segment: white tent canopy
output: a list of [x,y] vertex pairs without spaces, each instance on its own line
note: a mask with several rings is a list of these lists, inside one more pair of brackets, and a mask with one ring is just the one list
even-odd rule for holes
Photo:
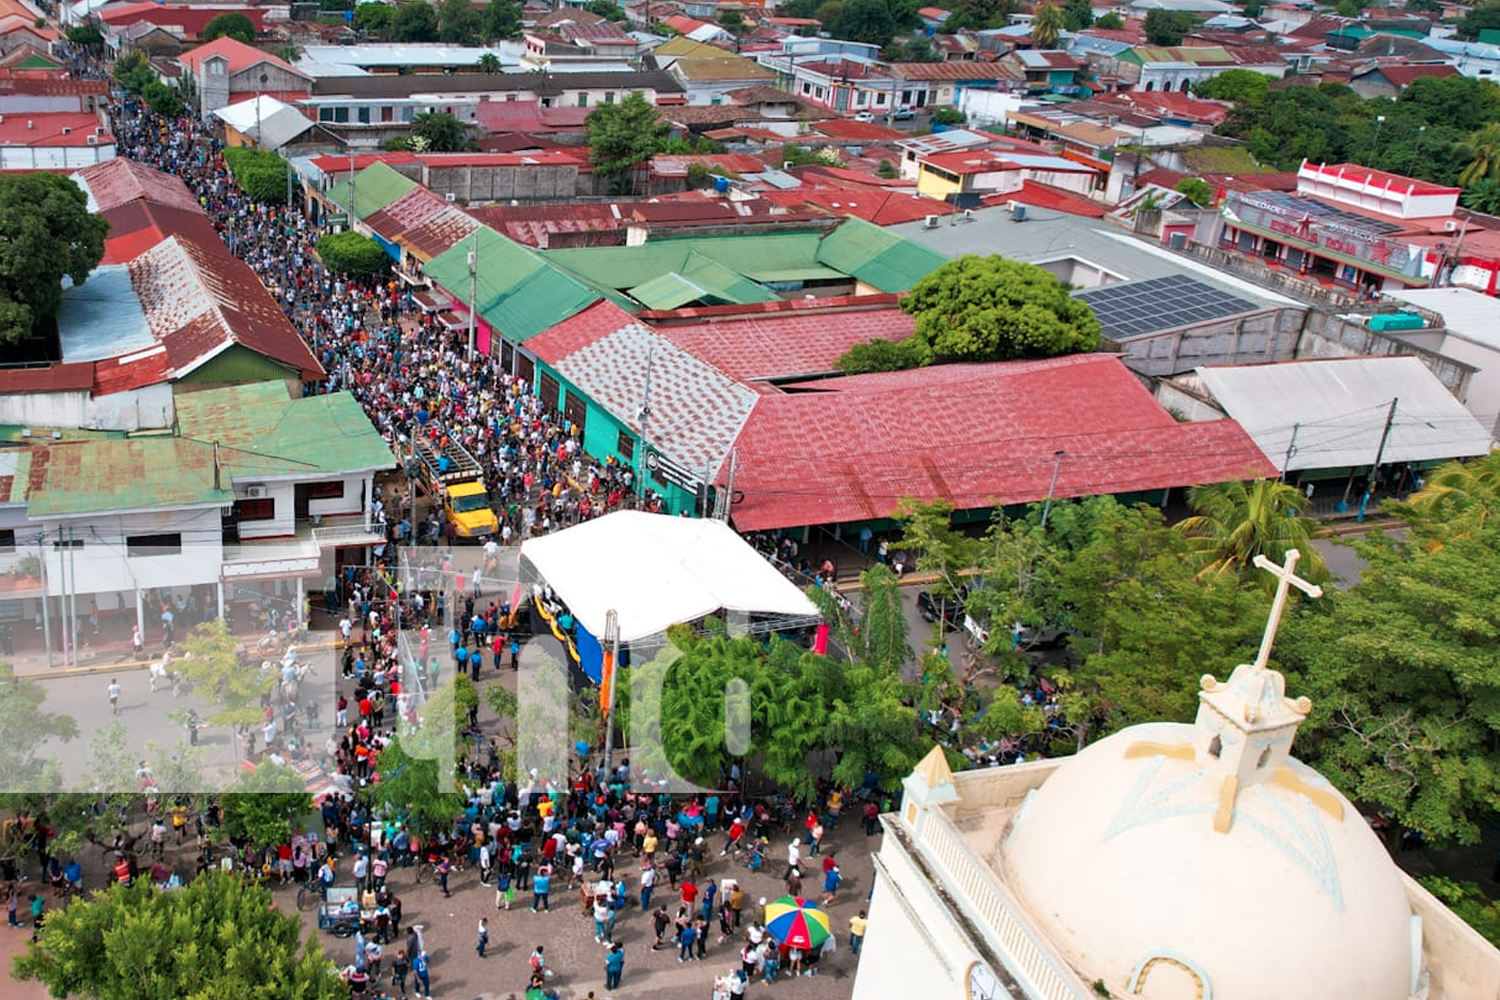
[[792,617],[813,617],[819,613],[808,597],[724,523],[631,511],[620,511],[523,543],[521,554],[567,606],[581,626],[597,637],[603,637],[607,611],[617,611],[621,641],[629,642],[660,633],[673,624],[693,621],[722,610]]
[[305,116],[293,106],[268,95],[259,95],[214,111],[214,115],[244,135],[255,140],[261,148],[274,151],[294,140],[313,127],[313,121]]

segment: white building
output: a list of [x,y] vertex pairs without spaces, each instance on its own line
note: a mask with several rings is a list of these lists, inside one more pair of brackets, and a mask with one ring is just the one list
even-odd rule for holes
[[1289,755],[1293,737],[1312,706],[1285,696],[1283,677],[1265,666],[1270,636],[1255,664],[1237,666],[1226,683],[1205,675],[1196,722],[1137,725],[1093,744],[1075,757],[953,774],[937,748],[907,780],[901,813],[887,816],[853,1000],[888,1000],[895,997],[1044,1000],[1144,997],[1150,1000],[1346,1000],[1470,1000],[1500,996],[1500,953],[1398,868],[1359,811],[1316,772]]

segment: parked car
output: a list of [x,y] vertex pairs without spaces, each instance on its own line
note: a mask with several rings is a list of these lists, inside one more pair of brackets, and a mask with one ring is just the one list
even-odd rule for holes
[[898,121],[911,120],[916,117],[916,111],[911,108],[899,108],[893,112],[891,116],[893,120]]
[[922,618],[931,623],[941,622],[945,628],[958,628],[964,619],[964,605],[958,598],[937,596],[927,591],[920,591],[917,596],[917,608]]
[[875,116],[872,112],[866,111],[857,113],[854,117],[854,120],[861,122],[874,122]]

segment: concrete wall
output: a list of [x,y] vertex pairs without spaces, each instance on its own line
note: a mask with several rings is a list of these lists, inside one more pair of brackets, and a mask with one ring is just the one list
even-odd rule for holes
[[[1470,382],[1476,371],[1475,366],[1398,339],[1393,336],[1372,331],[1361,324],[1318,310],[1309,312],[1296,356],[1302,358],[1411,355],[1417,358],[1461,401],[1467,401]],[[1493,414],[1483,421],[1487,425],[1494,422]]]
[[580,174],[576,165],[538,165],[530,166],[429,168],[426,172],[426,186],[439,195],[453,194],[457,201],[468,203],[515,200],[525,202],[568,200],[583,192],[579,190]]
[[1140,375],[1156,377],[1175,375],[1202,365],[1246,364],[1290,360],[1298,356],[1299,342],[1305,311],[1301,309],[1285,308],[1209,323],[1156,335],[1136,338],[1116,344],[1126,365]]
[[1454,361],[1473,366],[1476,370],[1469,379],[1465,396],[1460,397],[1471,414],[1494,435],[1500,438],[1500,351],[1461,337],[1442,329],[1391,334],[1395,339],[1421,350],[1434,352]]
[[172,388],[168,383],[95,398],[86,391],[71,391],[0,394],[0,424],[42,428],[73,428],[130,431],[170,427],[174,411]]
[[[80,593],[117,592],[131,593],[137,588],[174,587],[218,582],[222,560],[222,535],[220,507],[206,507],[156,512],[101,516],[95,515],[62,522],[81,545],[71,550],[44,545],[48,593],[58,597],[62,592],[64,560],[68,561],[68,580],[78,580],[76,587],[70,582],[68,590]],[[181,534],[180,553],[129,556],[126,539],[131,536],[160,534],[177,533]],[[48,539],[57,539],[59,523],[47,524]]]

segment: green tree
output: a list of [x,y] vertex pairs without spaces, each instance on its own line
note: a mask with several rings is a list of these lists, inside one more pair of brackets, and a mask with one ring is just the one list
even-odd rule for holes
[[718,18],[719,24],[727,30],[733,33],[740,33],[746,28],[742,12],[734,9],[729,9],[722,12]]
[[952,126],[965,124],[966,119],[965,114],[957,108],[946,106],[933,108],[933,122],[937,125],[947,125]]
[[1500,523],[1490,519],[1480,530],[1459,531],[1434,548],[1422,537],[1397,538],[1378,532],[1352,546],[1367,563],[1358,584],[1345,592],[1331,592],[1285,626],[1276,651],[1285,669],[1300,675],[1299,691],[1313,699],[1313,711],[1298,742],[1304,756],[1353,801],[1388,811],[1393,818],[1392,846],[1404,828],[1419,831],[1433,844],[1478,843],[1482,822],[1500,807],[1500,656]]
[[389,31],[390,39],[395,42],[431,42],[437,40],[439,23],[437,12],[433,6],[425,0],[415,0],[398,4],[393,11]]
[[[1477,883],[1462,882],[1438,875],[1420,876],[1417,881],[1493,945],[1500,947],[1500,909]],[[1436,0],[1412,0],[1407,9],[1425,9],[1416,7],[1416,3],[1432,3],[1436,9]]]
[[62,297],[62,277],[67,276],[75,286],[83,284],[103,254],[108,221],[88,211],[86,196],[71,179],[50,173],[0,174],[0,345],[32,336],[56,316]]
[[1066,0],[1063,6],[1065,17],[1065,29],[1071,32],[1080,32],[1092,26],[1095,20],[1091,0]]
[[1030,37],[1035,47],[1042,49],[1054,48],[1067,24],[1068,15],[1055,3],[1041,3],[1035,10],[1030,27]]
[[1481,31],[1500,29],[1500,2],[1489,2],[1471,8],[1459,19],[1456,29],[1457,38],[1467,41],[1476,41]]
[[1195,84],[1193,88],[1195,94],[1203,98],[1223,101],[1261,103],[1268,93],[1270,79],[1267,75],[1252,70],[1231,69]]
[[1049,273],[1037,266],[993,256],[967,255],[943,265],[919,281],[901,302],[902,310],[915,318],[914,348],[924,363],[951,361],[991,361],[1041,357],[1096,350],[1100,342],[1101,327],[1088,305],[1069,296],[1065,288]]
[[846,374],[897,371],[917,367],[922,363],[911,339],[895,342],[873,337],[869,342],[857,344],[841,355],[836,364],[837,368]]
[[1187,499],[1195,514],[1178,522],[1178,528],[1189,539],[1203,578],[1225,573],[1244,576],[1254,572],[1267,587],[1275,583],[1268,575],[1257,573],[1252,566],[1254,558],[1260,554],[1280,564],[1287,550],[1297,548],[1303,557],[1298,571],[1314,581],[1327,581],[1328,573],[1320,552],[1310,543],[1318,524],[1302,514],[1310,502],[1294,485],[1276,480],[1260,479],[1249,482],[1232,482],[1190,488]]
[[621,6],[613,0],[589,0],[584,9],[608,20],[615,21],[623,21],[627,18],[625,12]]
[[302,51],[298,46],[289,44],[278,47],[273,53],[274,56],[290,64],[294,64],[302,58]]
[[1094,22],[1093,27],[1108,30],[1121,30],[1125,27],[1125,23],[1122,17],[1117,13],[1113,11],[1109,11],[1100,17]]
[[464,150],[468,145],[468,135],[466,126],[453,115],[443,112],[428,111],[417,115],[413,124],[412,139],[416,140],[422,150],[436,152],[452,152]]
[[942,26],[945,32],[957,32],[961,30],[973,31],[1005,27],[1011,14],[1018,8],[1014,0],[959,0]]
[[104,43],[103,36],[98,27],[90,22],[70,28],[66,33],[66,37],[71,44],[84,48],[96,49],[102,47]]
[[847,0],[837,18],[826,27],[832,37],[884,47],[890,41],[896,29],[896,24],[884,0]]
[[497,40],[519,38],[522,30],[522,5],[516,0],[490,0],[483,10],[484,20],[484,32],[487,43]]
[[1148,42],[1153,45],[1170,46],[1180,45],[1186,34],[1196,26],[1196,18],[1190,13],[1183,11],[1171,11],[1159,8],[1148,11],[1143,26]]
[[227,12],[215,16],[205,25],[200,35],[202,42],[208,42],[221,37],[229,37],[248,45],[254,42],[256,35],[256,29],[253,21],[244,14],[237,12]]
[[1449,462],[1430,472],[1422,489],[1412,494],[1404,501],[1386,501],[1384,508],[1410,525],[1413,536],[1429,547],[1438,548],[1451,536],[1482,530],[1500,507],[1500,452],[1491,451],[1481,458],[1464,462]]
[[353,231],[324,235],[317,241],[316,248],[319,257],[326,269],[336,274],[374,275],[388,272],[392,264],[391,258],[374,239]]
[[313,808],[312,796],[306,790],[306,781],[293,770],[267,761],[252,770],[240,772],[234,791],[222,796],[223,829],[233,842],[247,842],[263,847],[289,842],[293,831],[293,822],[308,814]]
[[[419,742],[413,735],[393,739],[376,757],[376,771],[380,779],[360,789],[360,798],[372,806],[401,817],[412,827],[424,835],[450,829],[454,817],[461,814],[466,804],[466,797],[455,790],[451,790],[454,765],[451,755],[435,752],[433,747],[422,745],[418,757],[408,752],[402,741]],[[446,726],[451,739],[451,717],[432,724]]]
[[599,173],[609,179],[622,192],[634,190],[633,173],[638,165],[648,160],[658,152],[668,132],[668,125],[659,119],[659,111],[639,92],[633,92],[617,103],[598,106],[587,116],[585,126],[591,161]]
[[370,2],[358,3],[354,9],[353,26],[356,30],[380,34],[389,31],[393,20],[394,10],[392,5],[381,0],[370,0]]
[[437,9],[439,23],[438,40],[449,44],[460,45],[477,45],[481,43],[485,31],[483,14],[473,6],[470,0],[441,0]]
[[1481,180],[1500,180],[1500,124],[1492,123],[1482,127],[1471,136],[1465,148],[1470,157],[1468,163],[1458,175],[1458,184],[1466,186],[1474,184]]
[[112,76],[124,91],[131,94],[138,94],[150,83],[159,79],[151,67],[145,55],[139,51],[131,51],[115,60],[112,70]]
[[1192,203],[1202,208],[1207,208],[1212,206],[1215,200],[1215,193],[1212,187],[1200,177],[1187,177],[1179,181],[1174,190],[1187,196]]
[[492,75],[502,71],[502,65],[499,57],[492,52],[485,52],[480,57],[475,64],[475,68],[480,72],[488,75]]
[[1477,212],[1493,215],[1500,214],[1500,181],[1488,178],[1484,178],[1469,185],[1463,192],[1461,200],[1465,207]]
[[271,892],[235,876],[211,871],[172,891],[157,891],[147,878],[129,888],[116,884],[49,914],[35,941],[16,960],[12,975],[19,981],[39,981],[56,997],[76,996],[97,1000],[158,1000],[296,997],[306,1000],[335,1000],[349,995],[314,938],[304,945],[301,919],[273,908]]
[[280,673],[273,665],[246,663],[239,653],[239,640],[220,619],[197,625],[179,644],[181,656],[174,657],[173,669],[189,681],[196,695],[207,700],[212,709],[203,719],[211,726],[230,726],[241,730],[259,723],[263,717],[261,699],[280,682]]
[[243,147],[229,147],[224,150],[224,157],[237,186],[254,200],[271,203],[281,203],[286,200],[289,164],[271,151]]
[[154,113],[164,118],[172,119],[181,115],[185,109],[184,104],[175,90],[159,80],[154,80],[142,87],[141,96]]
[[51,741],[68,742],[78,737],[79,731],[76,721],[70,716],[43,710],[47,691],[35,682],[17,677],[9,663],[0,662],[0,772],[6,776],[6,788],[13,792],[25,790],[40,792],[60,788],[61,778],[56,760],[47,755]]

